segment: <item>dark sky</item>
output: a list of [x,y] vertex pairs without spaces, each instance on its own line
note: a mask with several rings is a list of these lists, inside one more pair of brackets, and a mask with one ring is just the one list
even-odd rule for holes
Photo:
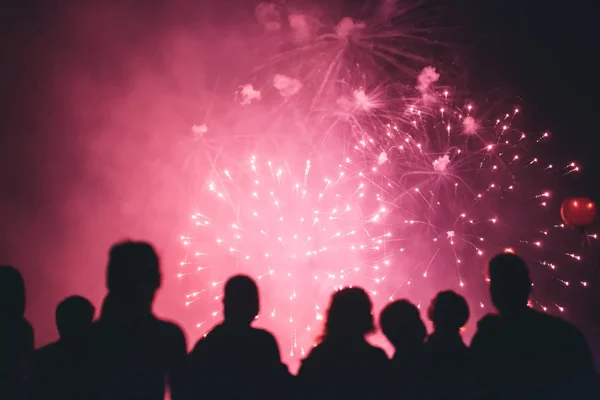
[[[600,143],[598,124],[598,114],[600,86],[600,60],[595,51],[599,38],[597,20],[600,10],[600,2],[581,0],[562,2],[533,0],[527,1],[510,0],[498,1],[459,0],[454,2],[443,2],[445,7],[452,3],[451,19],[458,21],[454,39],[464,47],[462,60],[469,70],[469,85],[480,92],[501,90],[519,97],[525,116],[525,125],[533,132],[549,131],[553,133],[551,150],[548,155],[554,159],[575,160],[581,163],[583,173],[565,181],[562,196],[585,195],[597,201],[600,197],[598,150]],[[599,298],[597,292],[589,291],[572,299],[573,306],[568,317],[584,330],[594,350],[597,364],[600,360],[600,341]],[[586,264],[591,281],[600,282],[600,263],[596,247]]]
[[[76,42],[61,25],[60,15],[66,1],[3,1],[0,18],[3,54],[10,55],[2,61],[0,105],[4,115],[0,123],[0,222],[2,229],[0,240],[0,260],[27,266],[23,272],[33,293],[33,304],[41,310],[28,310],[35,326],[51,326],[53,304],[59,299],[55,293],[65,280],[39,264],[99,264],[97,271],[102,271],[105,250],[94,248],[70,249],[63,239],[76,233],[92,235],[101,225],[101,248],[105,249],[112,240],[108,234],[113,225],[86,224],[86,219],[100,219],[114,212],[114,204],[127,203],[126,186],[118,188],[122,197],[96,196],[89,199],[90,209],[65,212],[69,205],[65,201],[70,191],[85,188],[91,193],[108,193],[116,189],[87,172],[82,161],[86,154],[77,139],[67,139],[63,133],[82,128],[72,124],[65,106],[49,95],[61,79],[54,78],[66,67],[48,60],[61,60],[60,54]],[[597,21],[599,6],[597,2],[576,0],[565,2],[532,0],[528,1],[507,0],[495,1],[458,0],[440,2],[446,18],[443,23],[449,42],[456,41],[461,63],[468,71],[468,85],[482,92],[501,89],[521,97],[527,120],[533,130],[554,132],[554,157],[580,160],[585,173],[567,188],[568,194],[583,194],[597,199],[600,192],[596,179],[600,166],[596,161],[598,114],[600,92]],[[596,317],[598,298],[590,295],[579,302],[587,305],[571,316],[584,327],[589,337],[600,337],[600,324]],[[156,28],[149,35],[161,35],[161,17],[167,19],[160,0],[139,2],[137,14],[140,20],[156,22]],[[136,228],[139,224],[131,211],[119,210],[120,224],[129,226],[118,231],[121,236],[143,231]],[[137,38],[133,21],[132,34],[123,40],[144,42],[143,38]],[[97,72],[118,81],[119,77],[108,69]],[[44,306],[40,306],[40,294],[53,293]],[[84,93],[87,100],[100,96],[104,93]],[[102,273],[96,272],[88,279],[103,280]],[[152,150],[161,150],[162,142],[152,142]],[[87,61],[91,65],[98,62],[91,54]],[[90,125],[104,123],[97,120],[85,120]],[[78,278],[71,278],[70,288],[77,284]],[[156,214],[174,212],[159,209]],[[117,175],[119,165],[111,165]],[[109,29],[101,34],[112,35]]]
[[597,191],[593,176],[598,170],[598,164],[594,165],[596,147],[597,123],[598,93],[600,80],[597,75],[600,59],[595,54],[594,48],[599,37],[595,21],[600,9],[597,2],[576,0],[568,3],[545,1],[509,1],[485,2],[468,1],[465,7],[468,22],[468,29],[473,45],[472,61],[475,66],[474,76],[483,83],[507,84],[523,97],[529,120],[543,121],[545,125],[540,128],[556,132],[565,152],[575,155],[582,160],[589,184],[585,184],[581,189]]
[[[523,98],[528,121],[540,131],[549,130],[554,133],[554,157],[579,160],[583,168],[583,173],[567,185],[565,195],[586,195],[597,201],[600,194],[598,152],[600,141],[598,137],[598,114],[600,86],[600,60],[595,51],[599,37],[597,19],[600,8],[599,2],[577,0],[569,2],[507,0],[495,2],[477,1],[465,1],[460,7],[464,12],[473,68],[472,77],[482,86],[506,85]],[[599,306],[599,296],[592,292],[576,300],[577,308],[570,317],[583,328],[595,350],[597,362],[599,358],[600,344],[597,339],[600,335]],[[592,275],[597,283],[600,270],[599,261],[589,261],[586,267],[596,269]]]

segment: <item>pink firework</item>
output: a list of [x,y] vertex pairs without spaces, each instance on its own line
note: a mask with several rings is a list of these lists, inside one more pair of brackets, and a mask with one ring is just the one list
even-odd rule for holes
[[420,101],[406,107],[404,117],[395,123],[381,123],[375,130],[355,129],[346,150],[322,149],[318,156],[304,158],[301,151],[257,151],[238,163],[220,166],[216,163],[197,211],[192,216],[193,234],[181,238],[188,251],[179,276],[189,289],[186,301],[202,334],[220,320],[222,285],[232,274],[245,273],[259,281],[263,302],[257,324],[274,331],[289,362],[300,359],[316,341],[322,331],[323,312],[331,292],[344,286],[358,285],[370,291],[377,308],[394,299],[405,297],[426,305],[436,291],[451,288],[462,292],[469,300],[475,316],[490,310],[484,275],[485,258],[502,251],[518,252],[529,261],[536,284],[542,285],[531,305],[547,311],[565,312],[563,295],[546,281],[565,287],[587,288],[589,282],[576,278],[569,266],[581,262],[582,255],[569,249],[569,242],[581,250],[576,233],[564,229],[554,203],[551,189],[560,179],[580,170],[573,161],[560,167],[546,163],[535,152],[551,136],[544,132],[531,136],[515,128],[518,108],[489,121],[478,117],[474,103],[453,108],[449,93],[443,92],[434,105],[425,105]]
[[[532,306],[548,311],[565,312],[563,288],[582,289],[589,286],[573,266],[582,262],[581,238],[560,223],[560,180],[580,170],[576,162],[546,161],[549,152],[542,147],[551,137],[547,132],[523,132],[519,128],[520,109],[508,106],[502,110],[468,101],[443,87],[439,71],[426,66],[411,85],[403,77],[413,72],[385,41],[401,37],[368,30],[372,27],[344,17],[329,34],[309,29],[310,20],[298,15],[288,21],[300,36],[292,49],[264,62],[248,81],[240,81],[236,102],[219,128],[213,130],[203,123],[193,127],[194,138],[204,146],[212,172],[194,202],[199,204],[192,213],[193,229],[181,239],[187,251],[178,274],[186,290],[185,303],[201,336],[221,320],[223,283],[238,272],[254,277],[259,283],[262,305],[257,324],[274,331],[287,361],[298,361],[322,334],[323,316],[331,292],[344,286],[359,285],[370,292],[377,309],[388,301],[405,297],[424,307],[438,290],[453,289],[468,297],[474,319],[490,310],[484,268],[487,258],[503,250],[519,253],[530,263],[536,288]],[[264,143],[293,146],[265,150]],[[295,150],[308,145],[312,151]],[[269,20],[266,27],[280,26]],[[222,162],[224,156],[236,161]]]
[[[542,289],[537,289],[531,305],[547,311],[565,312],[561,287],[577,286],[583,289],[589,285],[571,266],[582,261],[581,237],[563,226],[558,211],[560,203],[560,180],[580,170],[576,162],[553,163],[545,161],[549,151],[542,146],[551,138],[547,132],[529,134],[518,129],[519,108],[515,108],[494,118],[486,118],[494,110],[479,111],[475,103],[467,102],[458,107],[449,90],[438,90],[430,84],[438,80],[437,76],[416,88],[422,96],[416,101],[410,101],[401,112],[403,118],[388,118],[374,130],[356,129],[357,142],[352,149],[355,158],[361,158],[388,180],[386,199],[391,206],[387,222],[393,226],[394,243],[400,244],[393,263],[404,267],[391,269],[386,278],[395,285],[390,298],[410,296],[426,302],[436,290],[447,288],[463,291],[474,307],[485,308],[488,303],[484,279],[484,268],[487,258],[501,251],[517,252],[528,260],[534,277]],[[426,68],[420,76],[435,74],[435,70]],[[557,189],[559,198],[554,202],[553,189]],[[426,296],[422,296],[423,288],[430,288]],[[596,239],[596,234],[587,234],[590,239]]]
[[221,169],[208,181],[201,207],[191,217],[196,228],[193,235],[181,237],[189,251],[180,274],[190,288],[185,304],[198,314],[197,326],[203,333],[221,319],[223,283],[234,274],[242,273],[254,277],[260,285],[262,303],[258,323],[274,331],[289,357],[302,356],[309,350],[321,332],[323,315],[329,295],[339,287],[361,284],[376,298],[392,262],[387,257],[386,246],[392,236],[385,224],[388,212],[382,190],[373,179],[373,171],[362,172],[347,158],[333,163],[322,156],[311,159],[275,156],[268,158],[261,152],[236,165]]

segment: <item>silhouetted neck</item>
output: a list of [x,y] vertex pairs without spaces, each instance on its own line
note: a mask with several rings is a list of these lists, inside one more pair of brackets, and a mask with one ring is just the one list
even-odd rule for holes
[[247,329],[251,328],[251,324],[248,322],[244,320],[240,320],[233,318],[226,318],[221,325],[228,329]]
[[326,335],[323,339],[323,343],[328,342],[327,343],[347,345],[348,344],[361,344],[366,343],[365,337],[361,335],[357,336],[349,336],[342,334],[337,335]]
[[516,308],[505,309],[505,310],[500,311],[500,316],[509,318],[513,317],[517,317],[528,314],[532,311],[527,305],[524,305],[524,306]]
[[457,338],[461,337],[460,332],[459,330],[450,328],[437,328],[437,326],[435,330],[431,335],[431,337],[440,337],[453,338]]
[[392,359],[397,360],[413,360],[418,358],[422,356],[423,352],[423,345],[418,345],[416,346],[406,346],[404,347],[400,346],[396,347],[393,355]]
[[146,318],[152,315],[152,304],[146,302],[124,301],[117,296],[110,294],[105,298],[101,314],[101,319],[106,320],[124,322],[131,322],[137,320]]
[[63,348],[68,350],[72,349],[75,350],[81,348],[81,347],[86,345],[87,343],[86,341],[87,337],[82,335],[83,336],[62,337],[61,336],[57,342],[59,346]]

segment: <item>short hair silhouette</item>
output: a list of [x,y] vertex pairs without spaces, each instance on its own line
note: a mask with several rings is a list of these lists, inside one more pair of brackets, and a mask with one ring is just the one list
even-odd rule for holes
[[252,278],[244,275],[236,275],[228,280],[225,285],[223,302],[224,306],[224,313],[225,321],[234,322],[245,324],[250,324],[258,314],[259,310],[259,300],[258,287]]
[[423,343],[427,334],[426,328],[421,318],[419,310],[414,304],[407,300],[397,300],[387,305],[380,314],[380,326],[382,331],[395,348],[410,346],[416,346]]
[[508,253],[502,253],[497,255],[489,262],[488,273],[490,284],[490,292],[493,303],[500,313],[505,313],[521,309],[526,307],[532,288],[527,266],[523,259],[514,254]]
[[56,313],[56,323],[60,338],[62,339],[76,337],[82,335],[91,325],[94,318],[95,308],[91,302],[85,298],[80,296],[70,296],[65,299],[57,306]]
[[110,292],[122,298],[148,297],[152,298],[154,294],[161,284],[161,277],[158,257],[153,247],[149,243],[141,242],[126,241],[115,245],[111,249],[109,255],[109,260],[107,272],[107,287]]
[[19,317],[24,315],[26,302],[25,284],[21,274],[18,270],[11,266],[0,266],[0,318],[15,317]]
[[341,289],[333,294],[327,313],[327,320],[325,326],[325,330],[324,339],[331,339],[352,338],[361,337],[374,330],[372,311],[372,304],[370,299],[366,292],[361,288],[355,287]]
[[428,312],[429,319],[433,322],[436,330],[458,330],[466,324],[469,318],[470,314],[468,305],[464,297],[453,291],[443,291],[438,293],[431,303]]

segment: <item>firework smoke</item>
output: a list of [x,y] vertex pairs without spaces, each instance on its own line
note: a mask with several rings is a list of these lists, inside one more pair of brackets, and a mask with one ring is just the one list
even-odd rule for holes
[[[183,241],[190,251],[182,266],[182,279],[199,279],[200,290],[191,288],[187,302],[190,307],[219,295],[204,284],[211,279],[215,288],[229,275],[240,270],[257,278],[264,285],[270,314],[266,322],[261,315],[259,323],[275,331],[293,366],[318,335],[314,332],[327,301],[326,294],[345,285],[359,285],[370,291],[377,307],[399,297],[411,296],[425,302],[438,290],[448,288],[461,291],[483,311],[487,302],[483,287],[482,266],[486,257],[510,248],[553,272],[557,265],[549,259],[560,258],[565,262],[580,261],[580,256],[569,251],[538,253],[546,239],[560,241],[563,229],[559,223],[548,223],[548,207],[552,192],[529,183],[531,179],[541,185],[579,168],[570,163],[556,175],[553,168],[529,154],[549,137],[543,133],[531,140],[513,125],[519,113],[518,108],[489,121],[474,114],[474,105],[454,96],[446,89],[435,85],[442,78],[431,66],[415,75],[418,96],[406,96],[403,113],[388,109],[385,104],[375,107],[362,89],[355,89],[355,107],[338,99],[336,106],[356,116],[346,126],[336,121],[336,128],[330,130],[334,142],[314,150],[320,164],[308,160],[301,179],[289,165],[298,165],[298,152],[289,147],[276,152],[279,163],[268,161],[260,167],[257,160],[271,159],[274,154],[257,149],[247,165],[251,173],[244,173],[243,163],[235,175],[230,167],[216,167],[208,191],[235,210],[227,221],[201,210],[192,217],[195,224],[211,231],[225,231],[232,242],[221,238],[198,242],[194,235],[183,236]],[[541,293],[533,305],[547,310],[550,305],[561,312],[565,309],[556,300]],[[197,322],[202,330],[219,316],[219,306],[216,302],[212,311]],[[200,263],[196,259],[224,253],[230,254],[228,261]],[[299,136],[294,127],[288,126],[287,138]],[[248,204],[246,196],[261,200],[261,206]],[[304,245],[297,247],[288,244],[302,237]],[[325,185],[307,190],[307,181]],[[282,232],[272,228],[278,222],[286,224]],[[365,112],[370,118],[367,125],[360,123]],[[568,286],[567,280],[554,276],[555,281]],[[520,215],[514,211],[526,211],[528,222]],[[319,238],[317,247],[306,237]],[[313,223],[308,230],[302,224],[312,219]],[[302,221],[299,226],[289,221],[290,217]],[[308,201],[306,196],[316,193],[318,198]],[[252,190],[267,185],[262,194]],[[322,216],[331,224],[322,228]],[[300,262],[298,254],[309,257]],[[345,214],[358,209],[361,214]],[[278,299],[288,299],[283,307]]]
[[[289,199],[296,183],[304,184],[304,161],[313,161],[308,179],[336,181],[340,163],[349,174],[332,199],[363,215],[350,223],[365,234],[363,243],[381,247],[359,254],[350,252],[322,261],[337,278],[344,266],[359,264],[371,268],[319,286],[305,283],[294,301],[311,321],[311,332],[295,342],[288,316],[276,311],[274,330],[287,358],[293,348],[295,359],[321,332],[321,324],[309,294],[322,303],[336,284],[360,284],[369,290],[378,305],[398,296],[425,302],[439,289],[455,288],[467,296],[472,307],[489,306],[477,290],[485,257],[508,248],[527,257],[533,273],[561,286],[546,288],[536,279],[534,307],[567,312],[560,287],[575,291],[588,285],[577,278],[581,242],[572,243],[553,210],[555,175],[567,180],[580,166],[546,158],[540,148],[550,139],[548,135],[516,129],[522,125],[511,104],[501,108],[482,101],[465,102],[443,66],[423,56],[430,43],[423,35],[432,25],[396,0],[381,0],[370,10],[316,4],[274,5],[242,2],[154,2],[142,11],[127,1],[116,4],[71,2],[68,9],[53,4],[52,20],[26,25],[10,54],[22,66],[55,66],[21,80],[29,85],[19,101],[38,116],[20,119],[17,145],[11,148],[5,170],[22,172],[14,187],[29,181],[23,202],[3,216],[14,230],[6,246],[20,265],[44,266],[25,273],[38,346],[54,340],[53,306],[68,294],[81,291],[99,303],[104,294],[105,251],[117,238],[145,238],[158,244],[166,282],[157,302],[157,311],[185,324],[191,342],[210,328],[217,301],[200,297],[186,308],[187,294],[212,290],[220,296],[219,281],[238,271],[229,264],[213,269],[215,280],[203,278],[208,270],[189,272],[179,265],[181,250],[178,236],[197,237],[199,226],[188,227],[189,214],[202,211],[230,231],[229,221],[246,207],[244,194],[234,190],[226,202],[208,191],[208,180],[228,182],[224,168],[237,178],[254,154],[263,166],[266,159],[292,166],[281,175],[295,183],[281,188]],[[273,289],[280,281],[261,278],[265,307],[257,324],[269,316],[271,300],[290,296],[289,286]],[[266,141],[307,139],[280,151],[259,149]],[[350,187],[361,181],[367,189],[365,203],[352,197]],[[219,251],[228,250],[213,240],[206,249],[219,261]],[[304,264],[309,278],[318,264]],[[275,75],[285,78],[276,88]],[[377,205],[387,210],[378,218]],[[190,257],[198,251],[189,245]],[[342,221],[325,219],[334,226]],[[43,38],[33,34],[43,28]]]
[[436,100],[435,92],[433,90],[433,85],[440,79],[440,74],[435,71],[437,70],[433,67],[426,67],[420,73],[417,80],[418,82],[416,87],[422,98],[425,103],[430,103]]

